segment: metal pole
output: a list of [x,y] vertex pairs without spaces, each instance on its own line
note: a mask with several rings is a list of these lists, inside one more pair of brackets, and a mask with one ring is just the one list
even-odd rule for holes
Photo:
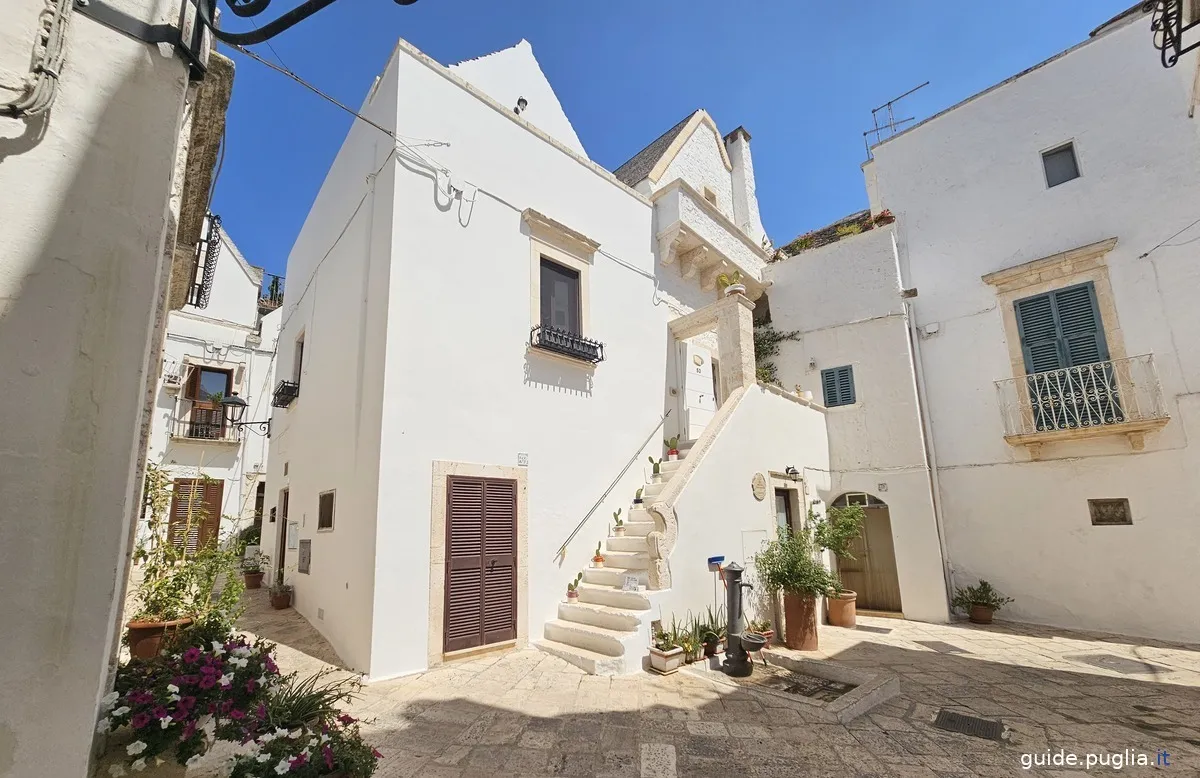
[[726,673],[733,676],[750,676],[754,667],[748,662],[749,656],[742,644],[742,588],[750,588],[751,584],[740,581],[745,568],[735,562],[725,567],[724,572],[727,589],[727,625],[726,658],[722,666]]

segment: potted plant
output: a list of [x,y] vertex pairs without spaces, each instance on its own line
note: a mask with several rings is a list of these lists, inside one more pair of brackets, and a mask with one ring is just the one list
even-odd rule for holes
[[826,601],[829,625],[852,629],[856,627],[856,592],[842,588],[839,583],[839,588],[829,590]]
[[601,552],[602,543],[598,542],[594,555],[592,559],[593,567],[598,568],[604,568],[604,558]]
[[264,569],[270,562],[270,557],[262,552],[257,552],[245,558],[242,563],[242,569],[245,586],[248,589],[259,589],[265,574]]
[[717,282],[720,286],[725,296],[731,296],[735,294],[745,294],[746,288],[741,282],[742,275],[739,271],[735,271],[731,273],[722,273],[717,276]]
[[[822,549],[832,549],[839,558],[854,560],[854,556],[850,550],[852,544],[860,535],[865,516],[863,506],[830,507],[826,519],[818,519],[810,508],[809,521],[813,525],[817,544]],[[826,594],[827,616],[829,625],[853,629],[856,625],[856,592],[840,587],[840,581],[838,586],[830,589]]]
[[680,644],[679,636],[673,625],[671,632],[660,629],[655,632],[650,650],[650,664],[653,671],[663,675],[671,674],[677,671],[683,663],[684,657],[684,651]]
[[706,610],[706,618],[701,628],[704,651],[705,656],[712,656],[724,652],[725,648],[727,626],[724,622],[724,608],[719,606],[715,614],[710,606]]
[[678,436],[674,436],[664,440],[664,444],[667,449],[667,461],[677,461],[679,452],[677,447],[678,445]]
[[270,587],[269,591],[270,601],[273,608],[279,610],[286,609],[291,607],[293,592],[292,584],[277,582]]
[[1013,601],[1013,599],[1002,595],[986,580],[980,580],[977,585],[963,588],[956,588],[955,594],[952,600],[952,607],[956,610],[968,612],[970,622],[980,624],[988,624],[992,623],[994,612]]
[[643,504],[643,488],[639,487],[635,492],[635,496],[633,500],[633,505],[639,505]]
[[660,467],[662,460],[661,458],[657,459],[651,456],[648,459],[652,466],[652,483],[661,483],[661,472]]
[[569,582],[567,585],[567,599],[570,604],[578,601],[578,587],[583,577],[583,573],[579,572],[573,582]]
[[748,631],[755,634],[761,635],[764,639],[764,647],[769,647],[776,632],[772,629],[770,620],[750,620]]
[[625,537],[625,528],[623,520],[621,518],[622,509],[619,509],[613,513],[614,522],[613,533],[614,537]]

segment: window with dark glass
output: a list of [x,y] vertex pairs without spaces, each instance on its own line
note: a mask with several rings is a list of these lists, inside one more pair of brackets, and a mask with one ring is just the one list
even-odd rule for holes
[[1043,153],[1042,158],[1048,187],[1053,187],[1079,177],[1080,174],[1072,142]]
[[540,267],[540,305],[542,326],[581,335],[580,272],[543,258]]
[[787,530],[789,532],[793,530],[792,521],[792,510],[789,490],[785,489],[775,489],[774,494],[777,527]]

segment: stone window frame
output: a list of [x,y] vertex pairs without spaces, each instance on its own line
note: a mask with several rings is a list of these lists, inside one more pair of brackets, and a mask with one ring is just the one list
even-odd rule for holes
[[[432,463],[428,632],[427,643],[427,666],[431,668],[448,662],[496,651],[519,650],[528,647],[529,587],[529,532],[528,467],[471,463],[436,459]],[[517,589],[516,640],[476,647],[446,654],[442,648],[445,617],[445,565],[448,480],[450,476],[513,480],[517,485]]]
[[1089,281],[1093,283],[1103,331],[1107,341],[1110,361],[1122,360],[1128,357],[1121,329],[1107,263],[1108,255],[1117,244],[1118,239],[1114,237],[984,275],[981,279],[996,290],[997,304],[1001,313],[1005,338],[1009,354],[1012,376],[1019,381],[1027,375],[1015,309],[1015,301]]
[[526,209],[522,214],[522,220],[530,240],[530,328],[541,326],[541,262],[545,259],[579,273],[580,335],[592,339],[590,316],[590,272],[594,262],[594,256],[600,244],[584,235],[531,209]]

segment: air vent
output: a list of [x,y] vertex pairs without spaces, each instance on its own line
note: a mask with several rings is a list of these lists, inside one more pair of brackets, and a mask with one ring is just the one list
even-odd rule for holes
[[317,616],[318,620],[323,620],[324,618],[324,609],[322,608],[318,608],[317,612]]
[[1128,499],[1088,499],[1088,506],[1091,522],[1094,526],[1127,525],[1132,525],[1132,517]]
[[990,720],[941,709],[938,713],[933,723],[934,727],[948,731],[996,741],[1001,741],[1004,729],[1002,722]]

